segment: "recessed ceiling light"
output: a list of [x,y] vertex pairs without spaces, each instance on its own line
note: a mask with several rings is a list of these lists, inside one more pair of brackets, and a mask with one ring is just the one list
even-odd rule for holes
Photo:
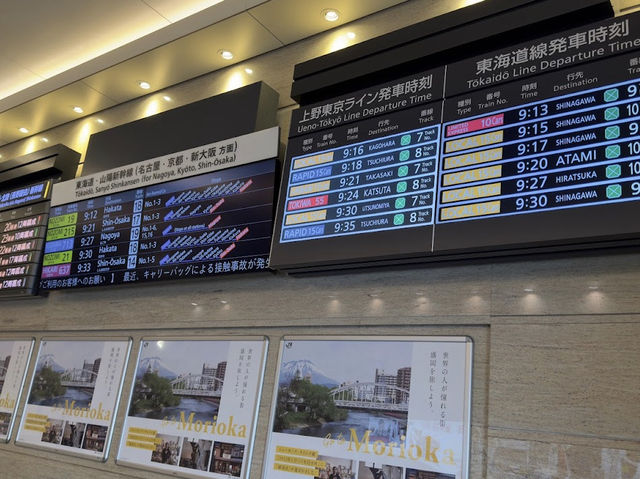
[[218,52],[222,58],[227,59],[225,60],[230,60],[234,57],[233,53],[227,50],[220,49]]
[[24,133],[28,133],[29,131],[28,129],[24,127],[20,127],[19,130],[20,132]]
[[526,288],[522,291],[529,293],[533,293],[534,291],[534,289],[532,288]]
[[192,302],[191,305],[194,306],[198,306],[198,303]]
[[150,83],[149,83],[145,81],[140,81],[138,84],[140,88],[145,89],[149,89],[151,87]]
[[163,99],[168,102],[172,100],[172,98],[170,96],[166,95],[165,96],[164,94]]
[[45,137],[44,136],[41,140],[46,143],[49,142],[49,139]]
[[96,121],[100,124],[104,124],[104,120],[100,118],[96,119]]
[[72,108],[74,112],[78,113],[82,113],[85,111],[79,106],[75,106]]
[[229,302],[225,300],[221,300],[220,303],[225,304],[226,304]]
[[355,39],[356,38],[356,34],[353,32],[347,32],[346,34],[347,38],[351,39]]
[[252,69],[248,67],[244,69],[245,73],[249,74],[249,75],[253,74],[253,69]]
[[326,9],[322,11],[322,14],[326,21],[333,22],[338,20],[340,15],[338,11],[334,9]]

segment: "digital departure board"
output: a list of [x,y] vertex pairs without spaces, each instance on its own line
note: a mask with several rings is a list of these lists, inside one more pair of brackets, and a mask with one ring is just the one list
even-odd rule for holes
[[[382,257],[391,258],[407,254],[423,255],[429,248],[423,238],[432,236],[435,214],[435,194],[440,137],[441,102],[437,101],[442,95],[444,69],[429,71],[372,89],[360,91],[323,106],[297,110],[292,120],[292,136],[289,140],[285,176],[281,187],[275,238],[271,254],[272,265],[284,268],[315,258],[319,263],[365,261]],[[338,125],[328,130],[327,125]]]
[[[267,270],[271,237],[278,133],[275,128],[269,130],[147,161],[126,167],[61,184],[61,194],[57,197],[55,188],[53,201],[57,203],[70,196],[95,196],[85,200],[53,206],[49,220],[43,262],[41,288],[54,289],[200,277],[222,274]],[[139,184],[140,188],[126,189],[129,184]],[[95,195],[104,190],[112,191],[109,195]],[[156,180],[177,177],[161,184]]]
[[0,192],[0,297],[20,296],[34,293],[36,289],[46,229],[49,207],[48,199],[51,191],[51,180],[45,180]]
[[[273,267],[296,270],[418,259],[428,260],[460,254],[517,251],[543,246],[564,246],[640,238],[640,227],[631,219],[640,215],[640,90],[640,15],[635,14],[567,31],[438,68],[308,106],[294,111],[271,258]],[[426,84],[429,77],[432,88],[419,89]]]
[[[631,219],[640,214],[640,73],[640,51],[626,52],[640,47],[639,15],[632,15],[558,34],[450,66],[452,92],[465,92],[445,99],[438,191],[437,223],[433,246],[434,253],[466,251],[512,249],[550,245],[574,245],[597,241],[621,240],[640,237],[640,228]],[[481,89],[474,87],[501,76],[508,78]]]
[[[293,167],[290,173],[284,220],[281,232],[281,242],[296,241],[321,237],[330,237],[433,224],[433,199],[439,135],[439,124],[353,144],[348,146],[293,158]],[[306,226],[307,222],[312,222],[312,227]]]

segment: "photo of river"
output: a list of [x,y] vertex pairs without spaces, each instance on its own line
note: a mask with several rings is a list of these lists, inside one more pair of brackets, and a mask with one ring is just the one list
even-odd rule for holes
[[71,404],[74,400],[75,402],[72,408],[83,408],[89,406],[93,397],[93,389],[87,390],[82,390],[67,386],[66,391],[63,395],[44,398],[45,399],[31,401],[30,403],[36,405],[50,406],[63,407],[67,406],[67,401],[70,408]]
[[406,413],[403,417],[393,417],[383,413],[348,409],[346,419],[338,421],[333,421],[310,426],[306,426],[290,429],[285,429],[279,432],[299,435],[325,438],[329,437],[335,439],[342,437],[348,442],[351,436],[351,429],[355,432],[360,442],[368,430],[369,432],[369,442],[380,440],[386,443],[392,442],[401,443],[401,436],[406,435],[407,421]]
[[154,419],[171,420],[175,420],[179,421],[181,417],[181,413],[184,413],[186,420],[190,417],[191,413],[194,413],[192,421],[214,421],[214,416],[217,414],[219,405],[217,403],[206,400],[193,398],[183,397],[177,406],[168,407],[164,407],[158,410],[152,410],[139,413],[134,416]]

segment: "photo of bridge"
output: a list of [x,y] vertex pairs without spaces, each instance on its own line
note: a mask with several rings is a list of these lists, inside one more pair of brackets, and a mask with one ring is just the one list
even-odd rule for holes
[[0,391],[1,391],[5,381],[8,369],[8,364],[10,360],[10,356],[7,356],[6,359],[0,359]]
[[361,437],[368,433],[371,441],[396,442],[406,433],[411,381],[411,342],[398,341],[316,340],[301,340],[286,343],[282,353],[274,431],[307,436],[322,437],[349,438],[353,429]]
[[2,388],[6,379],[7,374],[11,359],[11,356],[14,344],[14,341],[0,341],[0,393],[2,392]]
[[228,342],[222,341],[144,341],[136,371],[136,380],[129,410],[129,416],[143,417],[155,419],[168,419],[179,416],[183,411],[188,418],[193,412],[193,420],[211,421],[218,411],[224,385],[224,380],[227,366]]
[[92,400],[102,361],[101,357],[104,345],[103,341],[43,341],[39,355],[28,404],[64,407],[73,403],[73,408],[88,407]]

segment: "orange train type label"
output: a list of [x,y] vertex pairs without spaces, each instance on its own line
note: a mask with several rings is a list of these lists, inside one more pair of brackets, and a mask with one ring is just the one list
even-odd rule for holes
[[445,158],[443,167],[445,170],[467,166],[469,166],[500,160],[503,158],[503,148],[499,147],[467,154],[449,157]]
[[315,193],[328,190],[330,187],[330,181],[326,180],[328,181],[324,181],[296,186],[292,186],[289,191],[289,196],[293,197],[298,196]]
[[441,220],[449,220],[481,216],[500,213],[500,200],[478,203],[442,208],[440,212]]
[[503,142],[503,130],[498,131],[472,136],[446,142],[445,151],[447,153],[464,150],[480,147],[492,144]]
[[330,153],[325,153],[306,157],[297,159],[293,163],[293,170],[298,169],[330,162],[334,161],[333,160],[333,152],[328,152]]
[[301,213],[287,215],[285,223],[287,225],[291,225],[325,220],[327,216],[327,209],[322,209],[324,210],[319,210]]
[[452,185],[468,183],[501,177],[502,173],[502,165],[496,165],[490,167],[468,170],[450,173],[443,175],[443,186],[448,186]]
[[471,187],[448,190],[442,193],[442,203],[446,203],[469,200],[479,198],[501,195],[501,183],[497,183],[485,184]]

